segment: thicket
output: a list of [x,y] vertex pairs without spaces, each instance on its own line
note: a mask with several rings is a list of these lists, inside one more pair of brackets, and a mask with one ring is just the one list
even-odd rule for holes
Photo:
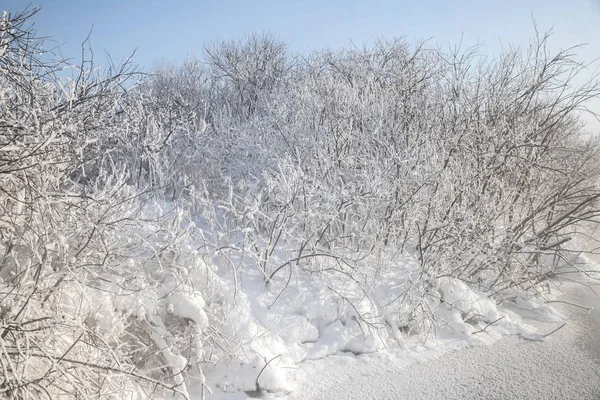
[[[143,75],[129,62],[98,69],[89,57],[73,68],[72,78],[60,77],[67,61],[53,59],[28,23],[36,9],[3,15],[0,27],[0,319],[0,396],[10,398],[123,397],[123,390],[152,392],[169,388],[187,398],[188,377],[204,380],[201,365],[213,360],[213,354],[237,355],[236,339],[223,333],[245,273],[260,272],[266,289],[284,292],[289,285],[321,281],[331,298],[347,302],[366,335],[428,333],[435,325],[434,307],[445,301],[444,279],[458,280],[492,297],[507,291],[532,289],[571,261],[569,242],[576,228],[596,221],[599,211],[598,146],[578,117],[589,100],[599,95],[600,85],[593,79],[576,86],[577,77],[588,71],[570,48],[553,54],[547,49],[549,35],[537,35],[526,50],[509,49],[493,60],[477,54],[478,48],[450,51],[402,40],[378,41],[367,47],[317,51],[305,56],[294,54],[273,35],[252,35],[240,41],[225,41],[205,48],[204,57]],[[403,282],[389,292],[385,304],[373,300],[374,291],[393,276]]]

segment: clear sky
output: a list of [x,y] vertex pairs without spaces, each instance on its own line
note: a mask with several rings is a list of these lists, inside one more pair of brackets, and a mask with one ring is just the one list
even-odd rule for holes
[[[189,55],[199,55],[205,45],[219,39],[239,38],[248,33],[264,31],[274,33],[294,50],[303,51],[325,47],[338,47],[352,43],[361,44],[375,37],[406,37],[412,41],[431,38],[434,44],[457,44],[462,37],[465,45],[481,42],[485,44],[483,52],[498,53],[503,45],[511,44],[524,47],[534,33],[532,15],[541,31],[553,28],[555,33],[551,43],[553,50],[584,43],[589,44],[578,53],[583,60],[592,61],[600,57],[600,0],[421,0],[345,0],[212,0],[208,1],[180,0],[32,0],[31,4],[41,6],[42,10],[34,19],[39,35],[52,36],[61,46],[64,56],[77,58],[80,53],[80,44],[94,26],[91,38],[98,59],[100,50],[107,50],[116,62],[137,49],[135,61],[146,69],[160,61],[178,61]],[[0,8],[10,11],[24,9],[30,0],[1,0]]]

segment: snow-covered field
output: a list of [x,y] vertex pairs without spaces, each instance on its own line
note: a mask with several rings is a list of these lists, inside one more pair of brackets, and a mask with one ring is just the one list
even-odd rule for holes
[[245,399],[250,397],[283,398],[298,400],[325,399],[446,399],[592,399],[600,398],[600,345],[597,334],[600,324],[600,299],[589,287],[574,283],[557,284],[555,292],[546,298],[552,302],[552,307],[536,305],[530,302],[510,303],[499,307],[499,313],[515,322],[509,325],[498,324],[479,334],[440,337],[423,345],[414,343],[382,352],[357,356],[350,352],[338,352],[322,359],[307,359],[296,365],[272,363],[283,369],[286,384],[283,393],[254,392],[227,394],[213,386],[213,399]]

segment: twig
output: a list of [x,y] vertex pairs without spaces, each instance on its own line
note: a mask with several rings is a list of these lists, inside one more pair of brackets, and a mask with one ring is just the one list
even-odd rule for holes
[[498,322],[504,318],[504,316],[501,316],[501,317],[493,321],[488,323],[484,328],[478,331],[473,332],[472,334],[485,333],[488,327],[489,327],[493,325]]
[[570,302],[562,300],[549,300],[544,303],[562,303],[570,305],[576,307],[584,309],[590,311],[594,309],[594,307],[590,306],[586,306]]
[[257,386],[257,388],[260,387],[258,383],[260,377],[263,372],[272,361],[283,355],[281,354],[278,355],[274,357],[266,363],[264,367],[262,368],[257,377],[255,382]]
[[545,338],[556,332],[561,329],[566,325],[566,322],[565,322],[557,328],[550,332],[542,336],[541,338]]

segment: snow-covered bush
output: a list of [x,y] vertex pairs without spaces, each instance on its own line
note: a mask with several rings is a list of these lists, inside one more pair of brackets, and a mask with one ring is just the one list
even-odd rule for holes
[[[510,50],[492,61],[476,55],[476,50],[448,52],[398,40],[377,42],[374,46],[336,51],[318,51],[302,59],[291,57],[286,61],[271,37],[252,37],[244,43],[224,43],[208,50],[206,70],[175,67],[168,75],[187,75],[196,87],[178,84],[170,89],[183,99],[190,93],[202,94],[209,129],[194,137],[194,154],[189,153],[174,176],[206,219],[207,227],[226,242],[212,243],[212,249],[225,249],[257,266],[268,284],[304,273],[345,276],[367,293],[374,291],[382,274],[413,261],[420,265],[418,297],[440,294],[433,290],[439,277],[453,276],[492,295],[499,291],[533,286],[561,261],[570,226],[597,217],[596,143],[585,139],[576,113],[599,91],[595,82],[575,88],[572,80],[583,67],[569,50],[549,55],[546,36],[534,38],[528,51]],[[180,152],[172,135],[169,142]],[[407,291],[402,296],[415,297]]]
[[285,382],[275,367],[343,351],[358,353],[380,350],[418,333],[422,339],[445,329],[468,335],[499,318],[493,296],[534,287],[573,259],[566,252],[571,232],[581,225],[594,223],[598,215],[598,144],[584,138],[577,112],[599,92],[596,82],[573,88],[573,77],[583,68],[569,51],[548,54],[545,37],[536,38],[527,52],[510,50],[492,61],[478,56],[474,50],[450,52],[397,40],[376,42],[371,47],[318,51],[301,58],[287,53],[286,46],[268,34],[214,45],[206,50],[205,60],[191,60],[141,76],[128,59],[122,65],[96,68],[91,60],[82,60],[69,80],[55,75],[65,61],[52,59],[26,24],[35,11],[4,15],[0,27],[0,374],[0,394],[5,397],[159,397],[167,390],[188,398],[192,384],[204,389],[207,376],[223,390],[285,390]]
[[0,393],[3,398],[136,398],[145,392],[150,398],[167,389],[188,398],[185,379],[188,373],[203,378],[199,363],[203,359],[204,335],[210,325],[205,307],[220,296],[218,279],[194,248],[196,230],[194,222],[176,204],[156,203],[147,188],[131,184],[134,174],[118,145],[126,99],[124,89],[138,74],[129,63],[100,72],[88,59],[74,68],[74,79],[61,79],[55,75],[57,66],[26,24],[37,9],[3,16],[2,31],[5,49],[0,60],[0,294],[0,360],[1,374]]

